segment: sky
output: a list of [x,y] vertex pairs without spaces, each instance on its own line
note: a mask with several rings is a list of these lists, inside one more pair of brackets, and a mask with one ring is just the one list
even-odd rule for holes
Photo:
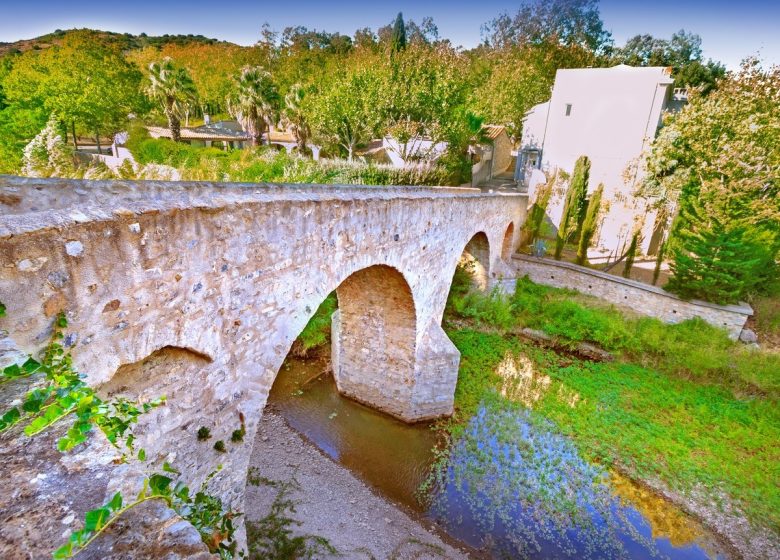
[[[433,16],[441,36],[469,49],[480,42],[480,26],[502,12],[514,13],[520,4],[520,0],[398,0],[394,2],[310,0],[172,0],[0,0],[0,41],[9,42],[41,35],[54,30],[85,27],[136,34],[144,32],[150,35],[192,33],[248,45],[257,41],[262,23],[267,22],[276,30],[296,25],[352,35],[356,29],[368,26],[375,29],[390,22],[398,11],[419,22],[424,16]],[[768,64],[780,62],[780,0],[644,0],[601,0],[601,15],[607,29],[611,31],[618,46],[634,34],[645,33],[667,38],[681,27],[702,36],[704,56],[721,61],[730,69],[737,68],[741,59],[750,55],[757,55]]]

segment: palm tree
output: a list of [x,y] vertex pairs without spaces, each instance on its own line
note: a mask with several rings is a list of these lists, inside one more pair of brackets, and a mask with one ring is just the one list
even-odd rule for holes
[[147,95],[151,98],[160,102],[164,113],[168,120],[172,140],[177,142],[181,139],[180,131],[182,114],[188,111],[189,107],[195,103],[196,93],[194,82],[185,68],[175,66],[172,60],[167,57],[160,62],[152,62],[149,67],[150,84],[147,88]]
[[236,82],[236,91],[227,99],[229,112],[240,122],[243,129],[249,136],[252,147],[262,143],[262,135],[276,115],[279,98],[279,94],[270,74],[261,68],[248,66],[243,68]]
[[306,93],[305,89],[299,84],[294,84],[285,97],[285,106],[283,114],[285,124],[290,127],[296,140],[298,149],[300,154],[306,154],[307,142],[311,137],[311,129],[303,110],[302,103]]

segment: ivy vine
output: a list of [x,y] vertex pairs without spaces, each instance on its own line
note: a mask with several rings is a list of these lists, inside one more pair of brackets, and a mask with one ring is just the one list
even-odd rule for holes
[[[56,423],[72,415],[76,418],[64,437],[59,439],[57,445],[59,452],[67,452],[86,440],[96,426],[120,452],[123,461],[127,460],[127,453],[119,447],[122,442],[128,451],[134,451],[134,438],[130,427],[138,421],[138,417],[165,402],[165,396],[146,403],[134,403],[124,398],[102,399],[84,381],[85,376],[74,369],[71,356],[61,344],[67,324],[66,315],[61,312],[55,318],[51,340],[37,360],[30,356],[21,364],[13,364],[1,370],[0,384],[27,377],[42,376],[42,382],[26,394],[22,403],[7,410],[0,417],[0,434],[20,424],[24,424],[24,434],[29,437],[37,435]],[[141,492],[129,503],[119,492],[103,505],[86,513],[83,528],[71,533],[67,542],[53,553],[53,559],[72,558],[91,543],[125,512],[149,500],[160,500],[195,527],[211,553],[216,553],[224,560],[231,560],[236,557],[237,544],[233,520],[240,514],[224,508],[221,500],[205,491],[209,481],[221,469],[221,465],[207,477],[197,492],[193,493],[183,481],[178,480],[179,472],[166,462],[163,466],[163,471],[177,478],[156,472],[144,480]],[[140,449],[137,454],[138,461],[146,461],[146,450]],[[6,316],[6,306],[0,301],[0,317]]]

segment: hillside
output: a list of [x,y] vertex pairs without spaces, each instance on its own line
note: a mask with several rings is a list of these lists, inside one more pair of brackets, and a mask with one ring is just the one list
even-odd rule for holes
[[[120,44],[123,50],[128,51],[143,48],[149,46],[162,47],[169,44],[181,46],[195,45],[231,44],[228,42],[203,36],[190,34],[184,35],[175,35],[149,36],[144,33],[137,35],[98,30],[94,30],[108,42]],[[77,29],[67,30],[56,29],[54,32],[29,39],[24,39],[13,42],[0,42],[0,57],[8,54],[25,52],[31,50],[39,50],[48,48],[61,42],[63,38]]]

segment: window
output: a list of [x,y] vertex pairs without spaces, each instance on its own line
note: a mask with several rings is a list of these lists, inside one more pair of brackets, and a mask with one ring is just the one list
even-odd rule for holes
[[569,116],[571,115],[572,105],[573,104],[566,104],[565,112],[565,116]]

